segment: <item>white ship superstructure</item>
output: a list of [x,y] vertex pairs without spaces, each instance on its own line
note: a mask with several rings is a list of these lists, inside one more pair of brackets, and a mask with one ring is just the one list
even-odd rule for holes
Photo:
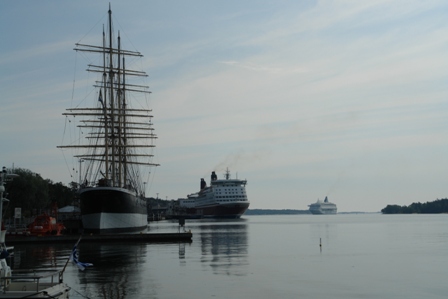
[[327,197],[326,196],[323,202],[319,200],[317,200],[317,202],[310,205],[309,206],[309,211],[313,214],[337,214],[337,208],[336,204],[329,202]]
[[225,179],[218,179],[216,174],[213,170],[211,177],[210,186],[207,187],[204,179],[202,177],[200,185],[201,190],[199,192],[188,195],[187,198],[178,199],[179,209],[184,210],[187,215],[193,215],[206,218],[239,218],[248,208],[250,204],[248,200],[245,187],[247,183],[247,180],[231,179],[228,169],[225,175]]

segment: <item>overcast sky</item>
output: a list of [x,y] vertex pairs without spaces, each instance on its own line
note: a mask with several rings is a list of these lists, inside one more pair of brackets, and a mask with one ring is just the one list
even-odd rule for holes
[[379,211],[388,204],[406,205],[448,197],[448,1],[442,1],[173,1],[143,1],[0,1],[0,88],[1,94],[0,137],[1,162],[3,166],[26,168],[56,182],[77,181],[77,168],[57,147],[64,139],[65,110],[84,98],[85,94],[73,93],[75,84],[92,88],[93,82],[78,81],[87,66],[85,55],[72,51],[76,42],[100,44],[102,24],[106,22],[108,6],[111,2],[115,29],[120,30],[125,48],[140,51],[144,56],[140,66],[147,72],[154,126],[158,135],[155,162],[161,164],[152,174],[147,186],[147,195],[173,199],[198,191],[200,178],[208,180],[213,169],[221,179],[227,166],[234,177],[248,180],[247,191],[252,208],[291,209],[308,209],[308,205],[326,196],[337,205],[339,211]]

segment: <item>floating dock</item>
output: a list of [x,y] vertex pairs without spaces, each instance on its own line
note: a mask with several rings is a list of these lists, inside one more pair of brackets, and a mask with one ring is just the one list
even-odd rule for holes
[[[97,234],[82,234],[82,242],[122,242],[120,243],[129,242],[144,242],[148,243],[155,242],[192,242],[192,232],[180,232],[178,233],[151,233],[129,234],[107,234],[103,235]],[[26,244],[33,243],[76,243],[80,236],[81,235],[61,235],[59,236],[20,236],[8,237],[7,235],[6,241],[8,245]]]

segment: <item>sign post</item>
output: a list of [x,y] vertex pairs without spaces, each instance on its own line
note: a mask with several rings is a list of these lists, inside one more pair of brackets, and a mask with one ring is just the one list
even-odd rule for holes
[[[16,219],[20,219],[21,219],[21,208],[15,208],[14,215],[14,227],[16,227]],[[21,224],[21,220],[19,222],[19,224]]]

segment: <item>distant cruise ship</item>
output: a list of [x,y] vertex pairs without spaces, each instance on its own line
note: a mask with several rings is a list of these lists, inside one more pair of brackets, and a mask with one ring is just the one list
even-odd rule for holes
[[336,204],[332,203],[329,202],[327,197],[325,197],[325,199],[323,202],[319,200],[317,200],[317,202],[310,205],[309,206],[309,211],[313,214],[337,214],[337,208]]

